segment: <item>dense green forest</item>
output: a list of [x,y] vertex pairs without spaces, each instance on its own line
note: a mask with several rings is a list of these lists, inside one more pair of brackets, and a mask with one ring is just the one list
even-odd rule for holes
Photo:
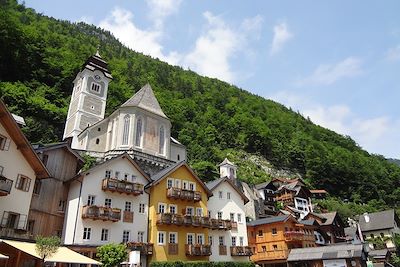
[[[108,32],[84,23],[72,23],[47,17],[12,1],[0,0],[0,95],[11,110],[25,118],[27,125],[24,130],[30,141],[46,143],[61,140],[74,78],[87,58],[95,52],[99,44],[101,56],[107,60],[114,79],[110,84],[107,108],[108,114],[149,81],[164,111],[171,120],[173,126],[172,135],[188,147],[189,162],[204,180],[214,179],[217,165],[229,153],[233,160],[243,152],[264,157],[277,168],[292,169],[302,174],[308,183],[317,188],[324,188],[332,195],[357,203],[372,201],[381,205],[396,206],[400,200],[400,167],[378,155],[372,155],[362,149],[348,136],[343,136],[314,124],[310,120],[278,103],[255,95],[222,81],[201,76],[193,72],[160,61],[128,49]],[[240,178],[251,183],[264,181],[269,178],[263,171],[253,167],[239,169]]]

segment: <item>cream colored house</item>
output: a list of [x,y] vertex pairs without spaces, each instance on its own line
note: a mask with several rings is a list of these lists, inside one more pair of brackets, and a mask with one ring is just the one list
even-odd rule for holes
[[32,195],[35,191],[39,182],[38,179],[46,178],[50,176],[48,172],[17,124],[12,115],[7,109],[4,103],[0,99],[0,214],[1,218],[0,229],[0,237],[5,237],[30,238],[29,230],[28,217]]

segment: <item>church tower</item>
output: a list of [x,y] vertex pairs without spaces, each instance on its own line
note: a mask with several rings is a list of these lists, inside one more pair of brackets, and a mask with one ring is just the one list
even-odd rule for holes
[[109,82],[112,80],[112,76],[108,68],[107,62],[103,60],[97,51],[95,55],[91,56],[85,63],[73,82],[74,85],[69,107],[63,138],[72,138],[71,148],[78,148],[77,136],[86,128],[104,119],[107,96],[108,86]]
[[225,158],[223,162],[220,165],[219,163],[220,171],[220,178],[227,177],[232,180],[235,181],[237,177],[236,173],[237,169],[237,166],[226,158]]

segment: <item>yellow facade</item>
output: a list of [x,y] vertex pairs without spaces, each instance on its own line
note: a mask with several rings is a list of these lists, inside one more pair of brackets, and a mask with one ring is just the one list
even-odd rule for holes
[[[150,188],[149,217],[149,242],[154,244],[153,254],[151,256],[150,261],[185,261],[208,260],[209,256],[193,255],[187,255],[187,234],[193,234],[193,246],[197,246],[198,236],[202,239],[202,243],[207,246],[208,242],[208,228],[200,226],[196,226],[180,223],[160,223],[161,214],[159,212],[159,206],[164,204],[164,209],[165,215],[169,215],[171,206],[175,207],[175,212],[178,216],[182,216],[186,213],[187,207],[192,207],[194,214],[199,215],[195,212],[201,213],[204,218],[208,213],[207,208],[208,192],[202,182],[194,175],[189,166],[184,163],[154,183]],[[194,190],[184,190],[185,192],[196,191],[201,200],[197,201],[190,199],[179,199],[179,197],[174,197],[168,196],[168,183],[173,183],[173,190],[178,189],[188,189],[190,183],[192,188],[194,184]],[[174,244],[170,244],[170,233],[176,233],[176,239]],[[160,245],[159,232],[164,232],[164,242]]]

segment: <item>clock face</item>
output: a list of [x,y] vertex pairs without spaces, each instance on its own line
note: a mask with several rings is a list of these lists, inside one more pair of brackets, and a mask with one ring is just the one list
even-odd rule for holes
[[101,80],[101,77],[100,76],[96,74],[95,77],[94,75],[95,80]]

